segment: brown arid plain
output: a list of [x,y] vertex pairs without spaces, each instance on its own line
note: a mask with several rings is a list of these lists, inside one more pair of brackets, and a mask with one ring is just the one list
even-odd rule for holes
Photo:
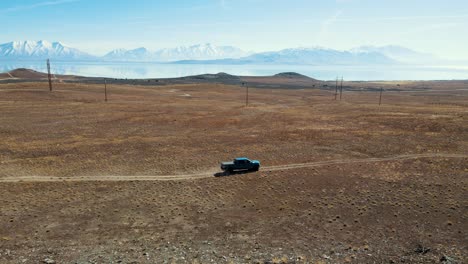
[[[0,263],[468,263],[468,81],[394,82],[345,82],[341,100],[335,100],[335,82],[322,82],[291,73],[270,77],[238,77],[221,74],[169,80],[108,80],[108,101],[104,103],[104,86],[102,79],[55,76],[52,93],[42,76],[17,75],[13,73],[0,75],[0,139]],[[219,172],[219,163],[238,156],[245,156],[262,161],[260,172],[225,175]],[[245,105],[246,88],[242,87],[242,81],[249,86],[249,106]],[[379,107],[380,87],[385,90]]]

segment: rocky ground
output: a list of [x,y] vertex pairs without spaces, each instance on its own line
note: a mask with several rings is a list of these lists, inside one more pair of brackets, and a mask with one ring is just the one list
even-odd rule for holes
[[[249,107],[245,106],[245,87],[217,83],[201,84],[175,84],[162,86],[114,85],[109,86],[109,101],[105,104],[102,85],[93,84],[59,83],[51,94],[45,82],[20,82],[0,84],[0,222],[0,262],[9,263],[465,263],[467,254],[468,122],[468,94],[461,83],[426,83],[423,88],[415,83],[400,84],[401,91],[388,91],[383,95],[382,106],[378,105],[379,93],[369,89],[358,91],[360,83],[346,84],[355,88],[344,91],[342,101],[336,100],[330,90],[314,88],[307,89],[255,88],[249,89]],[[216,177],[218,163],[238,156],[247,156],[262,161],[262,169],[258,172]],[[75,181],[85,175],[85,180]]]

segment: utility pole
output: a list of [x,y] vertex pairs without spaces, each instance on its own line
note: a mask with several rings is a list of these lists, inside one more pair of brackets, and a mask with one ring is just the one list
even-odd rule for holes
[[49,59],[47,59],[47,63],[48,77],[49,86],[49,90],[52,91],[52,83],[51,76],[50,67],[50,63]]
[[340,102],[342,98],[343,86],[343,76],[341,79],[340,95]]
[[247,84],[246,86],[244,82],[241,84],[246,87],[246,106],[248,106],[248,102],[249,98],[248,96],[249,90]]
[[334,100],[337,100],[338,88],[338,77],[336,77],[335,89]]
[[382,97],[383,87],[381,87],[380,92],[379,103],[379,107],[381,104]]
[[104,79],[105,89],[104,88],[105,94],[105,102],[109,101],[107,99],[107,81],[108,80]]

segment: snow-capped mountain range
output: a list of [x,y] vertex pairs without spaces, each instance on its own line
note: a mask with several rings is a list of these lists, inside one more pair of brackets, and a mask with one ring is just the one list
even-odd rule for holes
[[208,43],[206,44],[202,44],[185,47],[184,46],[175,48],[159,50],[155,52],[155,57],[162,61],[167,61],[188,60],[186,59],[195,60],[218,59],[233,58],[240,58],[251,54],[242,50],[238,48],[231,46],[215,46]]
[[381,47],[369,46],[363,46],[346,51],[342,51],[320,47],[285,49],[277,51],[255,53],[247,52],[233,46],[218,46],[210,44],[203,44],[162,49],[151,51],[143,47],[131,50],[121,49],[114,50],[103,56],[94,56],[59,42],[49,42],[42,40],[40,41],[17,41],[0,44],[0,60],[21,60],[50,59],[67,61],[75,60],[146,62],[171,62],[191,64],[202,63],[214,64],[218,63],[229,64],[297,64],[330,65],[389,64],[402,63],[419,64],[438,60],[435,56],[415,51],[399,46],[385,46]]
[[386,64],[395,62],[390,58],[378,52],[360,52],[342,51],[320,47],[315,47],[313,48],[306,48],[286,49],[275,52],[267,52],[254,54],[246,58],[248,60],[260,61],[265,63],[272,62],[284,64],[320,64],[318,65],[327,64],[358,64],[362,63],[369,64]]
[[17,41],[0,44],[0,59],[6,59],[10,58],[15,59],[37,59],[54,58],[58,58],[66,60],[77,59],[92,59],[93,56],[74,48],[69,47],[59,42],[50,42],[42,40],[40,41]]
[[152,61],[165,62],[183,60],[207,60],[231,58],[240,58],[251,54],[238,48],[230,46],[216,46],[208,43],[206,44],[202,44],[190,46],[184,46],[173,48],[168,48],[159,50],[152,52],[143,47],[131,50],[121,49],[113,50],[101,58],[107,61]]
[[110,52],[105,55],[100,59],[102,59],[106,61],[152,61],[153,59],[153,54],[145,48],[143,47],[139,48],[130,50],[124,49],[117,49]]
[[387,57],[396,61],[408,63],[412,63],[417,62],[422,63],[435,61],[436,60],[441,60],[435,56],[431,54],[419,52],[404,47],[393,45],[390,45],[381,47],[371,46],[363,46],[356,48],[352,49],[351,52],[356,53],[379,53]]

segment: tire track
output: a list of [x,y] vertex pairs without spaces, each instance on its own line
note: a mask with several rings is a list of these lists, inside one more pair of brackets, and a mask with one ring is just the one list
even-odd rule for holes
[[302,163],[294,164],[273,166],[263,167],[262,170],[276,171],[281,170],[300,168],[313,167],[339,164],[358,163],[377,162],[390,161],[405,160],[409,159],[426,158],[434,158],[438,157],[445,158],[468,158],[468,155],[458,154],[433,153],[432,153],[428,154],[411,154],[394,156],[390,157],[378,158],[353,159],[332,160],[306,163]]
[[[86,181],[162,181],[185,180],[190,180],[214,177],[215,171],[201,173],[191,174],[161,175],[142,175],[114,176],[110,175],[104,176],[79,176],[69,177],[47,176],[13,176],[0,178],[0,182],[54,182],[71,181],[75,182]],[[278,171],[302,168],[320,167],[321,166],[341,164],[358,163],[366,163],[392,161],[405,160],[423,158],[468,158],[468,155],[458,154],[436,153],[428,153],[426,154],[410,154],[394,156],[390,157],[378,158],[350,159],[342,159],[293,164],[269,166],[262,167],[261,171]]]

